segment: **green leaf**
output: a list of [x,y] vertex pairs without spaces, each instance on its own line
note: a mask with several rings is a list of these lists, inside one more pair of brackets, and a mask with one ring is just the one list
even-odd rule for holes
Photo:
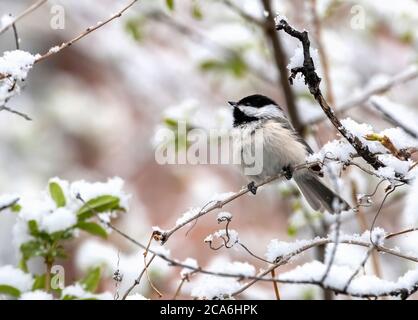
[[46,253],[42,245],[39,241],[33,240],[35,241],[30,241],[22,244],[20,248],[24,261],[28,261],[31,258],[37,256],[42,256]]
[[15,204],[11,207],[11,211],[16,213],[20,212],[22,208],[21,205],[20,205],[16,203],[17,204]]
[[43,290],[45,287],[46,275],[44,274],[42,275],[35,275],[35,279],[32,288],[32,290],[36,290],[41,289]]
[[11,286],[7,285],[0,285],[0,294],[5,294],[18,298],[21,294],[20,290],[17,289]]
[[63,207],[66,205],[66,201],[64,193],[61,188],[59,184],[55,182],[51,182],[49,185],[49,191],[52,198],[55,202],[58,208],[59,207]]
[[168,118],[164,118],[164,124],[172,129],[177,129],[178,127],[178,121],[174,119]]
[[93,235],[99,236],[105,239],[107,238],[107,234],[106,230],[99,225],[99,224],[91,222],[87,222],[81,221],[75,226]]
[[100,267],[96,267],[89,270],[87,274],[80,282],[83,285],[84,289],[90,292],[95,292],[100,282],[101,274],[101,269]]
[[23,257],[22,260],[21,258],[18,264],[18,267],[23,271],[27,273],[28,272],[27,259],[26,261]]
[[172,11],[173,11],[175,7],[174,0],[166,0],[166,4],[169,10]]
[[298,231],[297,227],[293,225],[289,225],[287,229],[287,234],[291,237],[297,236],[296,235]]
[[203,18],[203,14],[199,5],[195,2],[193,2],[192,11],[192,17],[197,20],[202,20]]
[[222,61],[222,60],[211,59],[204,61],[200,64],[200,68],[204,71],[208,72],[209,71],[223,72],[227,72],[238,78],[242,77],[248,72],[248,67],[246,63],[243,58],[239,55],[232,55],[226,59]]
[[127,21],[125,27],[127,31],[136,41],[140,41],[143,37],[140,26],[140,23],[136,20],[132,20],[134,19]]
[[38,226],[37,221],[33,220],[29,220],[31,221],[28,221],[28,227],[30,235],[36,237],[40,234]]
[[119,205],[119,198],[114,196],[108,195],[103,195],[105,196],[100,196],[89,201],[82,206],[79,210],[77,214],[80,221],[87,219],[93,216],[98,213],[115,210],[123,210]]

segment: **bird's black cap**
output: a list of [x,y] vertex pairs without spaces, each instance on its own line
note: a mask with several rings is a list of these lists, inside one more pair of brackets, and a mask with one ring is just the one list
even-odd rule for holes
[[274,105],[278,106],[276,102],[275,102],[271,99],[263,95],[258,94],[254,94],[246,97],[240,100],[237,104],[238,105],[253,106],[251,107],[259,108],[263,107],[267,105]]

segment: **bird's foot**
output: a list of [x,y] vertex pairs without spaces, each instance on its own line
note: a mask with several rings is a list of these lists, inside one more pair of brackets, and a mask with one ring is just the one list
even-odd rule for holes
[[290,164],[282,168],[285,178],[288,180],[292,179],[293,175],[294,168],[293,170],[293,168]]
[[254,195],[256,195],[256,193],[258,188],[259,187],[255,186],[255,182],[254,181],[250,182],[247,186],[248,190]]

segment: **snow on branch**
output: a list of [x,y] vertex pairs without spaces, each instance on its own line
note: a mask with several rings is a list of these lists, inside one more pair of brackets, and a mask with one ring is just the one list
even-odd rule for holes
[[[175,226],[168,230],[164,230],[158,227],[154,228],[153,235],[154,239],[161,242],[163,244],[176,232],[188,224],[213,211],[217,209],[220,209],[231,202],[245,195],[250,192],[247,186],[240,189],[240,191],[233,193],[226,193],[222,194],[220,198],[214,197],[207,204],[201,208],[194,208],[184,213],[176,222]],[[284,177],[286,174],[286,172],[280,172],[278,175],[270,177],[259,183],[255,184],[256,189],[257,188],[270,183]],[[309,168],[318,164],[318,160],[313,162],[309,162],[298,165],[293,168],[294,171],[297,171]]]
[[297,39],[301,42],[303,50],[303,65],[291,69],[291,74],[289,78],[291,84],[298,74],[302,74],[308,87],[310,92],[319,104],[326,115],[334,126],[341,134],[353,147],[359,156],[360,156],[376,170],[386,166],[380,159],[363,144],[359,138],[351,133],[341,122],[337,117],[335,113],[322,94],[320,87],[321,78],[317,74],[314,62],[311,56],[309,35],[307,31],[300,32],[288,24],[286,20],[282,19],[277,23],[276,28],[279,32],[282,30],[291,36]]
[[0,212],[14,207],[14,206],[18,204],[19,198],[18,196],[14,195],[9,195],[8,194],[0,196]]
[[[227,264],[220,268],[206,269],[199,266],[195,260],[187,260],[183,262],[172,258],[165,254],[149,248],[110,224],[109,225],[114,231],[129,241],[168,262],[170,266],[182,268],[182,274],[201,274],[206,275],[191,294],[200,298],[229,298],[237,296],[254,284],[261,281],[297,284],[314,284],[341,294],[359,297],[370,297],[399,296],[405,299],[418,290],[418,270],[409,271],[395,282],[389,281],[372,276],[358,276],[357,271],[344,266],[332,265],[325,280],[321,278],[328,266],[317,261],[313,261],[302,266],[297,267],[293,270],[275,277],[268,276],[271,271],[287,263],[293,258],[310,249],[328,244],[334,244],[336,240],[332,236],[325,238],[318,238],[310,240],[300,240],[293,243],[282,243],[273,241],[269,246],[268,252],[274,260],[266,270],[262,270],[255,276],[253,266],[246,263],[233,263]],[[402,231],[395,234],[388,234],[378,227],[371,234],[367,231],[361,235],[341,235],[339,243],[363,247],[382,253],[391,255],[418,263],[418,257],[402,253],[397,249],[391,249],[384,246],[380,240],[375,243],[370,242],[370,237],[375,240],[381,237],[388,238],[403,234],[409,231]],[[240,287],[238,283],[244,280],[250,281]],[[217,278],[229,278],[220,282]],[[235,278],[236,282],[229,279]],[[279,255],[274,259],[275,254]]]
[[[377,169],[373,169],[372,173],[378,177],[391,181],[408,182],[414,179],[417,174],[417,169],[414,161],[410,159],[411,155],[418,148],[418,140],[413,139],[400,128],[392,128],[386,129],[380,132],[376,132],[371,125],[363,123],[358,123],[350,118],[341,120],[342,125],[366,148],[385,166]],[[338,161],[345,165],[350,165],[356,156],[357,158],[357,153],[354,147],[344,139],[329,141],[318,152],[313,154],[308,157],[308,161],[317,161],[325,164],[332,162]]]
[[[64,50],[93,32],[101,28],[119,17],[135,4],[139,0],[132,0],[119,11],[102,22],[99,22],[94,26],[89,27],[84,31],[72,39],[57,46],[50,48],[46,53],[33,55],[28,52],[19,50],[11,51],[6,51],[0,59],[0,111],[8,111],[18,115],[28,120],[32,120],[29,116],[25,114],[6,106],[7,102],[14,96],[20,93],[21,89],[19,83],[26,80],[29,71],[35,64],[44,60]],[[15,18],[8,19],[0,28],[0,35],[6,31],[17,22],[44,4],[47,0],[42,0],[35,3]]]
[[46,0],[38,0],[37,2],[33,3],[33,4],[18,15],[15,18],[11,17],[3,21],[2,25],[0,27],[0,35],[2,34],[15,24],[26,16],[34,11],[40,7],[48,1]]
[[64,49],[69,47],[91,33],[101,28],[114,20],[119,18],[130,8],[140,0],[132,0],[119,11],[111,16],[107,19],[102,22],[98,22],[95,26],[89,26],[86,30],[70,40],[52,48],[47,52],[37,57],[35,63],[40,62],[58,53]]

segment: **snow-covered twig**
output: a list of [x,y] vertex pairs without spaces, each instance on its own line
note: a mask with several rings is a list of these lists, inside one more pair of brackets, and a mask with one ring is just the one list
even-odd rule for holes
[[0,35],[2,34],[19,21],[26,16],[34,11],[41,6],[47,2],[47,0],[38,0],[38,1],[34,3],[17,16],[4,25],[0,30]]
[[97,24],[97,25],[89,27],[83,32],[74,38],[66,42],[65,42],[58,46],[39,56],[35,61],[35,63],[40,62],[58,53],[64,49],[69,47],[91,33],[101,28],[112,21],[120,17],[139,0],[132,0],[119,11],[104,21]]
[[11,208],[17,204],[19,200],[19,198],[13,198],[15,199],[5,201],[1,203],[0,204],[0,212],[5,210]]
[[[399,288],[389,291],[385,291],[379,294],[372,291],[360,293],[347,291],[346,293],[340,288],[330,285],[326,285],[319,281],[315,280],[293,280],[277,278],[265,277],[274,269],[289,262],[291,258],[296,256],[312,248],[325,245],[330,243],[334,243],[333,239],[329,238],[321,238],[312,241],[303,247],[299,247],[285,256],[281,257],[269,268],[256,276],[213,271],[204,269],[198,266],[193,266],[168,257],[169,256],[151,249],[147,250],[167,262],[172,266],[184,268],[195,272],[219,277],[234,278],[244,280],[251,280],[241,288],[230,296],[235,296],[241,293],[251,286],[259,281],[268,282],[272,282],[300,284],[312,284],[344,294],[360,297],[393,296],[403,295],[403,297],[408,296],[418,289],[418,281],[414,286],[415,290],[408,290],[405,288]],[[376,245],[376,251],[389,254],[418,263],[418,257],[416,257],[401,253],[399,250],[391,249],[380,245]],[[374,245],[368,241],[360,240],[354,237],[344,237],[339,243],[349,244],[369,248]],[[139,242],[111,224],[107,223],[108,227],[127,240],[145,250],[148,247]]]
[[[378,99],[370,99],[370,105],[372,106],[378,111],[383,114],[388,121],[394,125],[401,128],[408,134],[413,137],[413,138],[418,139],[418,132],[408,127],[407,125],[403,124],[401,120],[397,118],[391,113],[390,113],[380,104]],[[398,111],[398,110],[394,110],[393,113],[399,112]]]
[[320,87],[321,78],[318,76],[310,51],[310,39],[307,31],[300,32],[288,24],[287,20],[281,19],[276,26],[277,31],[282,30],[291,36],[299,40],[302,44],[304,57],[303,66],[292,68],[289,80],[292,84],[295,78],[299,73],[303,74],[306,83],[310,92],[321,107],[323,111],[334,126],[340,133],[353,147],[360,156],[376,170],[385,167],[384,163],[364,145],[358,137],[350,133],[343,125],[336,115],[334,111],[323,96]]
[[[168,230],[162,230],[158,229],[154,230],[154,238],[164,244],[173,234],[186,225],[215,210],[220,209],[231,202],[250,192],[247,186],[244,186],[240,191],[233,193],[225,199],[218,201],[212,201],[207,204],[200,210],[196,213],[185,219],[181,219],[174,227]],[[277,176],[270,177],[259,183],[255,184],[256,189],[257,188],[270,183],[279,179],[285,176],[285,172],[280,172]],[[296,166],[292,169],[296,171],[309,168],[317,164],[318,164],[318,160],[313,162],[305,163]]]

